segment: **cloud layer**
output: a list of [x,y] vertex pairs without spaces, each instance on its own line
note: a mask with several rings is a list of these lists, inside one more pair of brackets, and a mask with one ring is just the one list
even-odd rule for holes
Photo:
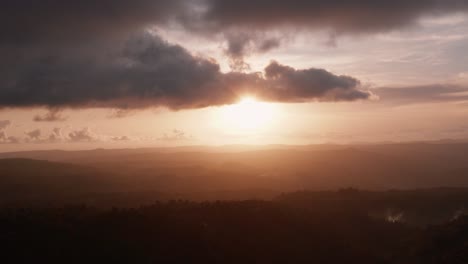
[[72,143],[110,143],[108,142],[114,143],[118,142],[122,143],[137,142],[155,143],[156,142],[186,142],[196,140],[191,134],[179,129],[175,129],[168,131],[157,137],[153,136],[147,137],[143,137],[123,135],[109,135],[97,133],[89,127],[85,127],[76,129],[56,127],[50,130],[41,128],[35,128],[31,130],[24,131],[22,136],[8,136],[6,131],[12,122],[8,120],[0,120],[0,144],[19,144],[23,143],[36,144]]
[[330,29],[338,33],[363,33],[387,31],[409,25],[416,22],[423,17],[468,11],[468,2],[461,0],[395,0],[391,1],[381,0],[293,0],[289,1],[271,0],[238,0],[234,1],[214,0],[205,0],[205,11],[201,16],[200,23],[206,27],[208,25],[219,30],[224,30],[229,27],[264,30],[273,29],[283,26],[291,26],[309,29]]
[[178,0],[102,0],[98,2],[91,0],[76,1],[72,0],[46,0],[42,1],[26,0],[7,0],[1,2],[0,15],[0,43],[6,44],[11,43],[24,45],[31,43],[38,45],[42,43],[63,45],[68,44],[76,45],[76,41],[81,42],[85,41],[106,40],[127,35],[140,30],[144,27],[159,24],[164,24],[187,11],[186,1]]
[[33,119],[33,121],[38,122],[62,122],[66,120],[67,118],[62,116],[60,110],[61,109],[49,109],[49,111],[43,115],[35,115]]
[[402,87],[381,87],[374,90],[379,95],[381,103],[393,105],[399,105],[423,103],[452,102],[464,102],[468,100],[468,86],[445,84],[435,84],[431,85],[414,86]]
[[19,138],[12,136],[8,136],[6,129],[10,126],[12,122],[9,120],[0,120],[0,144],[12,144],[19,143]]
[[[40,1],[22,0],[12,1],[8,0],[1,3],[0,16],[0,107],[47,107],[55,109],[67,107],[104,107],[126,109],[165,106],[174,109],[196,108],[234,103],[242,94],[252,94],[264,100],[281,102],[331,101],[366,99],[372,94],[363,90],[359,81],[353,77],[337,75],[322,69],[297,69],[274,62],[267,66],[263,73],[240,73],[247,68],[242,57],[253,52],[265,52],[280,45],[281,39],[272,37],[264,32],[294,29],[308,30],[325,29],[337,34],[358,34],[388,31],[414,24],[422,17],[468,11],[468,2],[459,0],[397,0],[393,1],[359,0],[309,0],[276,1],[266,0],[245,1],[203,0],[184,1],[180,0],[114,0],[92,1],[50,0]],[[191,33],[207,37],[222,35],[228,43],[225,52],[230,56],[233,72],[222,73],[219,64],[211,59],[197,57],[181,46],[170,44],[153,33],[148,33],[147,29],[154,27],[180,27]],[[57,121],[57,115],[52,112],[48,115],[36,117],[37,121]]]
[[[322,69],[298,70],[272,62],[265,70],[265,74],[255,73],[250,74],[238,72],[222,73],[218,64],[211,60],[194,56],[180,46],[169,44],[156,35],[148,32],[132,36],[122,48],[110,54],[74,57],[67,55],[24,58],[21,63],[10,62],[14,66],[0,72],[0,107],[48,107],[55,109],[66,107],[104,107],[130,109],[158,106],[165,106],[173,109],[196,108],[234,103],[243,94],[252,94],[269,101],[290,102],[318,100],[323,101],[333,101],[365,99],[371,95],[367,92],[361,90],[360,82],[352,77],[335,75]],[[36,118],[42,121],[56,119],[58,111],[47,116]]]
[[427,16],[441,15],[458,12],[467,12],[468,2],[461,0],[395,0],[391,1],[381,0],[292,0],[288,1],[272,0],[238,0],[234,1],[216,0],[193,0],[189,1],[179,0],[102,0],[98,2],[91,0],[74,1],[70,0],[45,0],[40,2],[31,0],[7,0],[2,2],[0,12],[0,42],[63,41],[72,41],[87,39],[105,38],[137,31],[145,27],[155,25],[168,26],[172,23],[182,25],[192,30],[210,32],[220,32],[235,28],[242,28],[247,31],[254,30],[276,29],[283,26],[291,26],[309,29],[328,28],[338,32],[376,32],[389,30],[412,24],[422,17]]
[[8,136],[6,129],[12,123],[8,120],[0,121],[0,129],[0,144],[18,144],[22,143],[37,144],[68,143],[79,143],[102,142],[124,142],[134,140],[134,138],[127,136],[112,136],[96,133],[88,127],[85,127],[81,129],[69,130],[65,133],[63,128],[58,127],[54,128],[49,132],[46,130],[40,128],[36,128],[32,130],[25,131],[23,137],[12,136]]
[[[192,15],[182,21],[183,25],[192,31],[212,35],[216,33],[221,33],[225,35],[228,43],[228,51],[237,51],[229,55],[238,54],[245,55],[255,50],[262,51],[261,47],[265,44],[269,45],[265,38],[265,32],[281,32],[283,36],[288,32],[299,30],[309,31],[318,30],[330,32],[331,38],[327,41],[331,46],[336,45],[336,37],[343,35],[359,35],[392,31],[418,24],[419,20],[426,17],[431,17],[456,13],[466,13],[468,9],[468,2],[461,0],[395,0],[391,1],[383,0],[293,0],[289,1],[273,0],[238,0],[234,1],[216,0],[201,0],[196,2],[202,7],[200,12],[187,12]],[[269,48],[277,47],[282,39],[274,39],[276,43]],[[230,32],[242,32],[242,34],[234,34]]]

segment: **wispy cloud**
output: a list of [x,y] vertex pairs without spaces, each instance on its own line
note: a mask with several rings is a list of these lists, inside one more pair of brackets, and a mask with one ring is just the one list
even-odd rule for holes
[[60,109],[50,109],[46,114],[42,115],[35,115],[33,119],[33,121],[38,122],[62,122],[67,120],[67,118],[62,116],[61,113]]

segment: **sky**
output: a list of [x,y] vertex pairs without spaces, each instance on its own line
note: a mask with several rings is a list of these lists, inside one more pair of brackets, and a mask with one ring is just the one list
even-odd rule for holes
[[460,0],[363,0],[302,0],[279,1],[271,0],[133,0],[72,1],[68,0],[5,0],[0,6],[0,150],[115,148],[193,145],[362,143],[455,140],[468,140],[468,1]]

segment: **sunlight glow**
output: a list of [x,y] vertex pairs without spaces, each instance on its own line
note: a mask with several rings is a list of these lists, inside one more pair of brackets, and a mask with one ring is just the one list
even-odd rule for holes
[[254,97],[245,97],[236,104],[224,107],[221,109],[220,118],[220,124],[222,128],[231,131],[229,132],[240,133],[238,132],[247,133],[258,132],[261,130],[267,129],[275,117],[276,113],[276,109],[274,104],[257,101]]

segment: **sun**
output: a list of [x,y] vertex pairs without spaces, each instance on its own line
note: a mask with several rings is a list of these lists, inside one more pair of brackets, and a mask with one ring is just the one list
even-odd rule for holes
[[223,107],[220,116],[222,127],[232,132],[256,132],[268,128],[275,117],[276,111],[274,104],[257,101],[254,97],[244,97],[237,103],[229,106]]

